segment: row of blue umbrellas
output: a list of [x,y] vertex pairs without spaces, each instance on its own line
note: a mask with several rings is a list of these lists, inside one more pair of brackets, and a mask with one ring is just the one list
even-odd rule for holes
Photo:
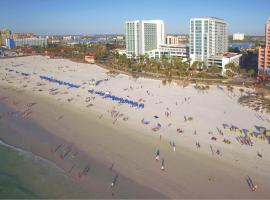
[[68,86],[71,88],[79,88],[80,86],[81,85],[76,85],[72,83],[67,82],[55,79],[50,77],[44,76],[40,76],[41,79],[44,80],[51,82],[58,83],[59,85],[63,85]]
[[116,101],[120,103],[124,103],[128,104],[133,107],[142,108],[144,108],[144,104],[143,103],[139,103],[125,98],[115,96],[110,94],[106,94],[105,92],[100,91],[88,90],[88,92],[93,94],[94,93],[99,96],[101,96],[105,98],[108,98],[114,101]]
[[[125,98],[119,97],[113,95],[107,94],[104,92],[91,90],[87,90],[89,91],[87,92],[94,93],[99,96],[101,96],[105,98],[108,98],[114,101],[116,101],[120,103],[124,103],[128,104],[133,107],[142,108],[144,108],[144,104],[142,103],[136,102]],[[44,76],[40,76],[40,79],[45,80],[51,82],[58,83],[56,84],[68,86],[71,88],[79,88],[80,86],[81,85],[76,85],[72,83],[67,82],[55,79],[51,77]],[[100,84],[103,81],[107,81],[106,79],[104,80],[97,81],[96,85]],[[21,75],[27,76],[31,75],[26,73],[21,73]],[[15,71],[13,70],[8,70],[11,71]],[[16,73],[19,73],[17,70]]]

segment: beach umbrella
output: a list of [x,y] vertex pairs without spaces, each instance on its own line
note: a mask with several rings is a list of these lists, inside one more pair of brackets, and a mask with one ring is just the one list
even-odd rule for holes
[[262,132],[260,131],[263,131],[267,129],[264,127],[255,125],[255,127],[258,131]]

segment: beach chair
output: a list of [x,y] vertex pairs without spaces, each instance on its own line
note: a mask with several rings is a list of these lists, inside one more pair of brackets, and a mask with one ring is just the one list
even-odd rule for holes
[[234,132],[231,131],[229,127],[225,127],[227,128],[224,128],[224,133],[228,134],[232,134]]
[[265,135],[261,134],[260,133],[257,137],[257,139],[262,140],[260,141],[265,141],[266,137],[265,139]]

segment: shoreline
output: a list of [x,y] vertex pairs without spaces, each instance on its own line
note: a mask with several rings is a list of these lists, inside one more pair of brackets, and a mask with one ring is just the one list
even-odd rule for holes
[[[43,91],[31,90],[39,80],[31,79],[8,78],[16,82],[22,81],[20,85],[9,84],[2,81],[0,89],[1,97],[8,96],[5,103],[22,112],[32,102],[36,103],[31,109],[32,113],[28,120],[33,121],[49,133],[59,140],[49,139],[41,134],[29,135],[28,147],[33,148],[33,142],[38,144],[42,140],[47,141],[46,144],[53,142],[53,146],[47,147],[47,152],[57,147],[63,141],[70,143],[83,154],[101,162],[108,172],[111,164],[114,163],[118,173],[120,173],[119,188],[128,188],[125,194],[122,190],[115,192],[115,196],[126,197],[130,194],[138,194],[132,184],[142,186],[141,190],[146,192],[142,196],[148,193],[150,197],[158,198],[154,195],[175,198],[231,198],[235,197],[242,198],[268,197],[265,189],[268,185],[269,175],[267,152],[269,146],[260,142],[256,142],[256,149],[260,146],[266,148],[263,152],[263,159],[258,160],[255,149],[241,148],[234,144],[227,146],[221,142],[211,142],[212,147],[221,149],[222,156],[211,155],[207,133],[211,124],[203,125],[207,121],[212,121],[213,130],[220,122],[219,117],[230,115],[230,109],[237,109],[250,117],[254,112],[244,108],[238,108],[240,105],[234,103],[235,97],[223,93],[212,87],[207,94],[197,94],[193,87],[181,89],[173,85],[160,87],[160,90],[167,90],[168,101],[160,95],[151,100],[151,95],[143,97],[146,101],[145,111],[127,107],[123,105],[119,106],[104,99],[95,98],[93,107],[87,108],[83,98],[90,95],[82,91],[68,90],[58,87],[61,92],[68,91],[68,96],[60,95],[53,96],[46,94],[46,90],[55,86],[49,85],[40,87]],[[180,110],[194,117],[194,122],[183,122],[183,117],[162,118],[162,109],[166,110],[165,106],[154,103],[157,101],[166,101],[171,108],[173,102],[169,102],[170,96],[174,91],[181,91],[187,94],[191,97],[191,103],[184,103]],[[213,116],[205,116],[205,109],[217,109],[219,105],[207,105],[203,108],[196,107],[196,116],[190,109],[197,103],[194,99],[194,95],[203,99],[209,99],[217,93],[224,98],[224,102],[233,104],[224,116],[223,111],[213,112]],[[147,126],[139,124],[142,118],[149,119],[156,112],[160,119],[151,119],[151,126],[158,122],[162,123],[162,129],[155,133]],[[255,193],[250,192],[244,181],[246,175],[251,175],[258,182],[260,189]],[[164,174],[160,169],[160,164],[154,160],[154,155],[157,148],[161,149],[162,155],[165,160],[166,170]],[[145,87],[150,87],[151,93],[158,89],[157,81],[140,78],[139,82]],[[112,123],[115,119],[110,117],[112,106],[119,112],[130,119],[126,121],[118,119],[116,123]],[[176,136],[175,129],[164,125],[171,122],[173,125],[179,123],[186,133]],[[115,82],[122,80],[126,82],[133,81],[121,75],[110,80],[118,88],[122,83]],[[129,92],[132,99],[141,97],[141,92],[136,92],[137,85],[134,89]],[[199,150],[192,146],[198,139],[203,147]],[[174,153],[169,145],[169,141],[176,141],[176,149]],[[198,136],[193,135],[194,125],[198,126]],[[129,177],[132,181],[126,180],[128,184],[123,183],[122,177]],[[240,126],[246,124],[246,120],[240,120]],[[115,90],[111,92],[122,96],[119,91]],[[105,181],[109,186],[112,176]],[[74,98],[71,102],[62,100],[68,98]],[[22,88],[22,84],[28,84],[27,88]],[[17,105],[12,105],[15,101],[19,101]],[[85,185],[93,187],[90,182]],[[162,141],[158,138],[162,134]],[[94,72],[97,77],[99,72]],[[156,111],[158,106],[161,111]],[[101,188],[95,188],[98,192]],[[197,190],[192,192],[191,188]],[[100,177],[95,181],[99,182]],[[153,191],[160,191],[160,194]]]
[[[43,127],[35,120],[29,119],[26,126],[16,126],[15,129],[13,124],[4,125],[4,132],[1,128],[1,140],[8,145],[12,146],[15,148],[21,149],[41,158],[55,165],[71,180],[79,187],[82,188],[85,193],[80,194],[76,197],[89,198],[127,198],[129,194],[135,198],[142,198],[140,195],[141,192],[145,194],[147,198],[166,198],[163,195],[151,190],[144,186],[139,185],[123,175],[115,169],[109,171],[110,163],[98,160],[90,154],[86,153],[71,141],[66,141],[64,137],[59,137],[47,131],[43,131]],[[114,189],[109,189],[110,182],[115,173],[119,173],[122,182]],[[72,156],[68,155],[67,157],[61,158],[62,150],[70,146],[72,147],[72,154],[76,156],[74,161],[70,160]],[[128,191],[131,193],[120,192],[118,193],[119,187],[125,188],[125,184],[136,189],[133,191]],[[91,170],[90,170],[89,174],[78,178],[78,174],[82,172],[87,165],[89,165]],[[56,152],[52,152],[57,148],[58,144],[62,144],[63,148]],[[20,121],[21,119],[15,119],[16,121]],[[24,123],[26,120],[22,119]],[[131,189],[126,188],[127,191]],[[50,197],[54,199],[54,196]],[[21,131],[18,130],[20,127]]]

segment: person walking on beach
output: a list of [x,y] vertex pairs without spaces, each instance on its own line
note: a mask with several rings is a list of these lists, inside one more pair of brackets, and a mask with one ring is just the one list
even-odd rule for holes
[[176,146],[174,140],[172,144],[173,148],[174,153],[176,150]]
[[119,173],[117,173],[114,178],[111,184],[111,188],[114,187],[119,175],[117,174]]
[[156,161],[159,161],[160,152],[159,148],[156,153],[156,158],[155,156]]
[[259,187],[256,185],[255,186],[251,178],[248,176],[246,179],[246,180],[248,184],[248,185],[252,191],[252,192],[257,191],[255,190]]
[[196,143],[197,148],[200,148],[200,144],[201,143],[197,142]]
[[164,159],[162,159],[161,170],[164,171],[165,169],[165,163]]

